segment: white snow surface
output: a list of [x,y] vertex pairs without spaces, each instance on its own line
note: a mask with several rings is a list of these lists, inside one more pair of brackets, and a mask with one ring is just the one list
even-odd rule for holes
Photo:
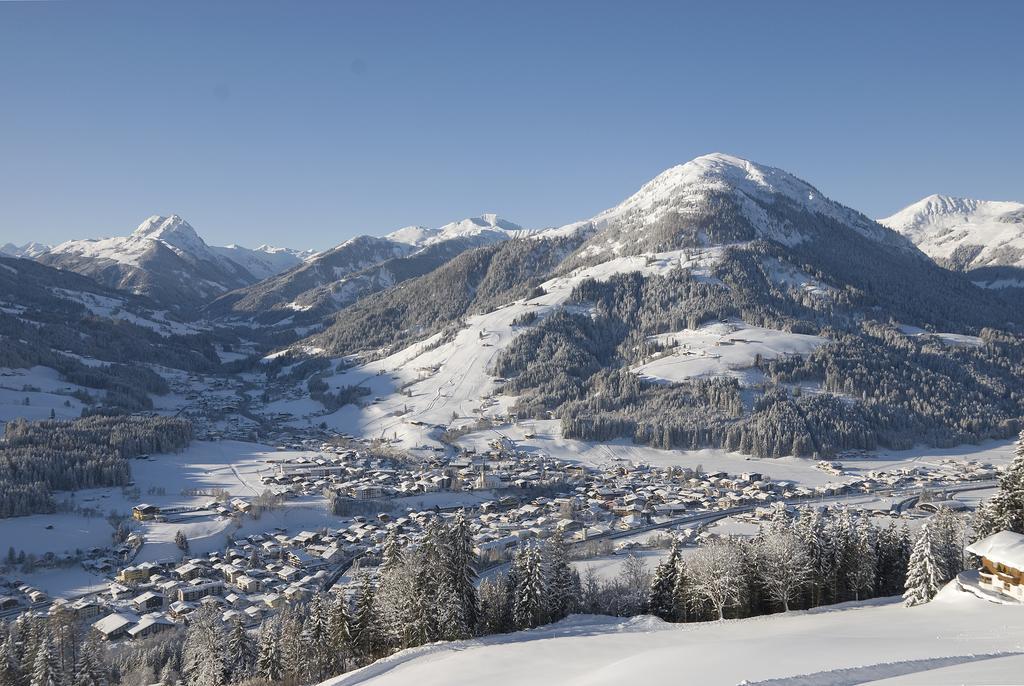
[[738,378],[743,382],[760,381],[759,376],[753,367],[758,356],[765,361],[792,355],[805,355],[829,341],[819,336],[792,333],[747,325],[738,321],[709,324],[698,329],[658,335],[650,338],[673,348],[660,357],[631,369],[642,377],[657,380],[676,382],[704,376],[729,376]]
[[[404,651],[365,668],[327,681],[322,686],[398,686],[526,685],[617,686],[628,683],[723,685],[850,686],[857,684],[1021,684],[1024,614],[1022,606],[996,605],[948,587],[930,604],[908,609],[892,598],[740,620],[672,625],[650,617],[626,619],[580,615],[534,630],[453,643],[439,643]],[[949,669],[956,675],[946,681]]]
[[931,195],[878,222],[906,235],[924,252],[934,258],[950,258],[956,249],[965,246],[976,246],[981,249],[965,266],[969,268],[988,266],[1007,266],[1024,267],[1024,203],[1008,201],[992,201],[936,195]]

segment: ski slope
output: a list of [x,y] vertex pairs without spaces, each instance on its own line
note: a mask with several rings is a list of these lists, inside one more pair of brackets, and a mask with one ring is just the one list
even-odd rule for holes
[[851,686],[855,684],[935,686],[939,684],[1019,684],[1024,676],[1024,607],[993,604],[948,587],[930,604],[908,609],[892,598],[741,620],[674,625],[649,617],[626,619],[576,615],[555,625],[524,632],[448,644],[440,643],[405,651],[358,671],[326,681],[322,686],[407,686],[519,685],[618,686],[624,683],[718,685]]

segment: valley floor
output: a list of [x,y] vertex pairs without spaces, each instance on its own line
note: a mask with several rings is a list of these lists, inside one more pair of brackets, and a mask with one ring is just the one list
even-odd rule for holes
[[626,619],[579,615],[550,626],[513,634],[447,644],[436,644],[399,653],[368,667],[325,682],[322,686],[405,686],[517,685],[616,686],[639,679],[649,684],[832,686],[863,684],[894,686],[957,684],[1024,684],[1024,606],[992,604],[949,586],[931,604],[905,609],[896,597],[815,610],[732,621],[671,625],[650,617]]

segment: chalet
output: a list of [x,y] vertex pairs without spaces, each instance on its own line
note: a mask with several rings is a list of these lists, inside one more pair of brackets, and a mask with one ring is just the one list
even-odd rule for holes
[[1008,531],[1000,531],[969,546],[966,550],[981,558],[982,567],[979,571],[979,585],[982,589],[1010,597],[1024,603],[1024,535]]
[[138,521],[147,521],[155,519],[158,514],[160,514],[160,508],[156,506],[144,503],[140,503],[132,508],[132,517]]

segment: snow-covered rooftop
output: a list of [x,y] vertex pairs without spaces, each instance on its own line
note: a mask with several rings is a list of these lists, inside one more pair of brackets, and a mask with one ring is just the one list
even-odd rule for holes
[[1001,564],[1020,570],[1024,570],[1024,535],[1008,531],[1001,531],[976,542],[967,548],[969,552],[997,563]]

